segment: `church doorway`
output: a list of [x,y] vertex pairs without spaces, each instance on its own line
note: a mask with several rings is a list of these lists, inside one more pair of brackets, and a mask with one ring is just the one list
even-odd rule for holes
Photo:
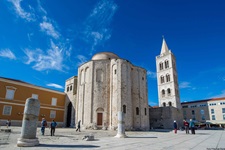
[[97,124],[98,126],[102,126],[102,120],[103,116],[102,118],[103,114],[101,113],[97,113]]
[[70,127],[71,123],[71,117],[72,107],[72,103],[70,102],[67,107],[67,118],[66,127]]

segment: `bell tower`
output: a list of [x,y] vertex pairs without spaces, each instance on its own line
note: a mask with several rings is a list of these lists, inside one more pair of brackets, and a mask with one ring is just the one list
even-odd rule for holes
[[172,50],[169,50],[165,40],[163,36],[162,48],[161,46],[161,51],[160,55],[156,56],[157,79],[158,91],[159,107],[163,107],[172,106],[176,108],[181,108],[179,92],[178,81],[176,66],[176,61],[175,57],[171,51]]

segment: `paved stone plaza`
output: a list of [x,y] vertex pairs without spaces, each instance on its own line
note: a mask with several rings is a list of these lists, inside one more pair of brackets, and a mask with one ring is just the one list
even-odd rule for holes
[[[88,130],[80,132],[76,132],[75,129],[69,128],[57,128],[55,136],[51,137],[50,134],[50,129],[47,128],[46,131],[45,136],[41,136],[40,129],[39,127],[37,131],[37,136],[39,140],[40,145],[36,147],[16,147],[18,137],[20,137],[21,127],[11,127],[12,131],[11,133],[0,131],[0,150],[9,150],[32,149],[32,150],[39,149],[44,149],[42,150],[51,149],[67,149],[65,150],[74,149],[119,149],[123,150],[138,149],[145,150],[149,149],[156,150],[166,149],[173,150],[184,150],[188,149],[199,150],[225,150],[225,130],[196,130],[196,135],[186,135],[184,131],[178,131],[178,134],[175,134],[171,131],[158,132],[154,131],[142,132],[126,132],[127,138],[117,138],[113,137],[118,133],[116,131]],[[86,141],[81,139],[86,135],[90,135],[90,134],[94,135],[95,139],[94,141]],[[5,127],[1,127],[1,129],[5,129]]]

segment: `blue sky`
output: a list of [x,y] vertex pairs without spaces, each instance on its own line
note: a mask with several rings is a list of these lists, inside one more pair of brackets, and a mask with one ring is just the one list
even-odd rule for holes
[[0,0],[0,7],[0,76],[22,80],[36,85],[57,90],[64,91],[65,80],[77,74],[78,66],[87,61],[96,53],[104,51],[110,51],[125,59],[129,60],[133,64],[145,68],[148,73],[148,94],[149,104],[154,105],[158,105],[156,70],[155,57],[160,54],[163,34],[168,46],[174,54],[176,58],[181,101],[185,101],[198,100],[225,96],[225,8],[225,0],[213,0],[169,0],[131,0],[127,1],[117,0],[56,0],[52,1],[42,0]]

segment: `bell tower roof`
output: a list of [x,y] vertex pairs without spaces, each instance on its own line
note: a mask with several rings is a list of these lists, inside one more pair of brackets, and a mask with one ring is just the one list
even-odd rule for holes
[[163,54],[169,52],[169,50],[164,37],[163,36],[163,40],[161,49],[161,53],[159,54]]

